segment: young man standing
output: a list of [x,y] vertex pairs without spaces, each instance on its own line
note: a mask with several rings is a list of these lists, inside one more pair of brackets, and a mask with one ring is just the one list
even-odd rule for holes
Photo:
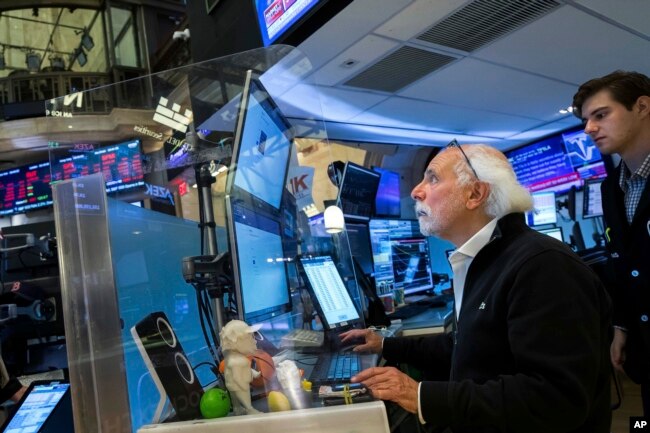
[[641,385],[644,416],[650,416],[650,188],[648,180],[650,173],[650,77],[634,72],[617,71],[603,77],[590,80],[580,87],[573,100],[574,114],[584,121],[585,129],[603,155],[618,154],[622,159],[615,172],[602,183],[602,198],[609,259],[616,277],[610,288],[614,304],[614,337],[610,351],[612,364],[619,370],[623,369],[633,381]]

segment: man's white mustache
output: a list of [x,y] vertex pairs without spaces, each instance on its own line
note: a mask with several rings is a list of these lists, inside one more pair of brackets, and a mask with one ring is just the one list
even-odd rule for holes
[[426,205],[420,202],[416,202],[415,207],[415,212],[417,216],[430,216],[431,214],[431,209]]

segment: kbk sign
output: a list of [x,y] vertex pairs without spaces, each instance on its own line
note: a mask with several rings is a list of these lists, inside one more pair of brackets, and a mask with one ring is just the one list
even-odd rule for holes
[[312,167],[301,166],[299,167],[291,167],[288,174],[287,183],[287,187],[295,197],[298,209],[311,204],[313,202],[312,195],[313,178],[315,169]]

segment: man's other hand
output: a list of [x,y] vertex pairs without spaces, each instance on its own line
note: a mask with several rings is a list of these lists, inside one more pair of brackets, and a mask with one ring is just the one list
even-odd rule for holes
[[364,370],[352,378],[353,383],[360,382],[369,389],[374,397],[383,400],[393,401],[407,411],[413,413],[417,413],[418,407],[418,383],[414,380],[394,367],[375,367]]
[[355,329],[340,334],[341,341],[342,343],[354,341],[355,339],[364,340],[364,343],[356,345],[353,350],[355,352],[368,352],[378,354],[382,352],[382,344],[383,338],[370,329]]

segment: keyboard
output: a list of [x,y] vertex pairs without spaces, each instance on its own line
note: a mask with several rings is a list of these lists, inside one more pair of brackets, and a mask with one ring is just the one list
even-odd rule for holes
[[321,354],[309,377],[309,381],[313,383],[313,385],[317,386],[335,383],[345,383],[350,382],[351,377],[355,375],[361,371],[361,361],[358,353],[350,352],[336,352],[334,353],[325,353]]
[[294,329],[281,338],[280,347],[285,348],[320,347],[323,345],[324,339],[324,332],[304,329]]

